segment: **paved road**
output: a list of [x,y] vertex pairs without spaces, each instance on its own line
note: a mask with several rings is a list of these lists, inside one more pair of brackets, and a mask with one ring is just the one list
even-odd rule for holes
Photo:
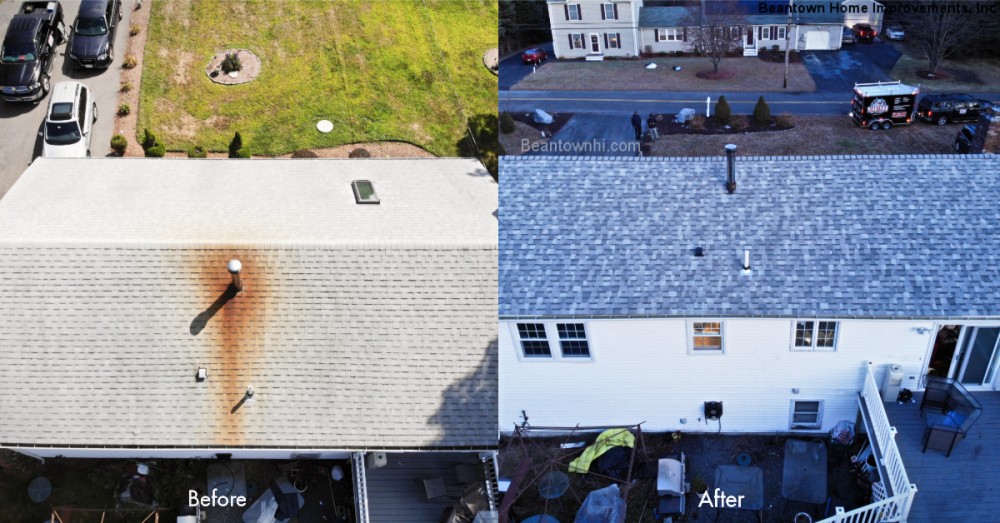
[[[115,62],[106,70],[73,70],[66,55],[67,44],[57,47],[58,56],[52,70],[52,83],[65,80],[78,80],[89,86],[95,95],[99,117],[93,128],[91,148],[94,157],[110,154],[110,139],[113,134],[120,82],[120,65],[126,51],[128,40],[128,29],[133,1],[125,0],[123,9],[124,17],[120,24],[115,45]],[[0,101],[0,168],[0,198],[6,193],[26,168],[41,152],[41,138],[37,135],[41,130],[49,100],[48,96],[37,103],[16,104]],[[0,3],[0,30],[5,32],[10,20],[20,6],[20,0],[7,0]],[[65,23],[69,26],[75,20],[81,0],[63,0]]]

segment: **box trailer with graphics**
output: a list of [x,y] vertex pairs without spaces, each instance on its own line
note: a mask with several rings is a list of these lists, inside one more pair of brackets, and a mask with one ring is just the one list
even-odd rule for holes
[[896,82],[859,83],[855,85],[851,111],[850,115],[856,124],[873,130],[884,129],[889,129],[894,125],[910,124],[913,120],[916,101],[919,92],[919,88]]

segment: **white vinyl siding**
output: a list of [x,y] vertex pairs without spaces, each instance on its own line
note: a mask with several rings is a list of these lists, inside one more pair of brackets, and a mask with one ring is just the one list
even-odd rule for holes
[[[500,400],[498,422],[504,431],[520,421],[521,410],[526,410],[533,424],[552,426],[598,426],[644,422],[643,430],[713,432],[718,428],[699,423],[705,401],[724,401],[726,409],[723,426],[726,432],[781,432],[789,430],[791,400],[823,400],[823,430],[829,430],[840,419],[854,420],[858,412],[857,395],[867,361],[872,361],[877,383],[890,363],[903,366],[903,387],[919,392],[921,375],[925,372],[934,336],[917,332],[915,328],[932,328],[934,322],[923,320],[838,320],[835,351],[802,352],[790,350],[796,318],[696,318],[692,319],[638,318],[632,319],[540,320],[501,321],[499,358]],[[689,354],[690,321],[722,323],[725,355],[714,357]],[[514,324],[525,322],[546,323],[553,358],[524,358]],[[556,323],[584,323],[591,358],[563,358],[557,344]],[[627,384],[641,384],[642,394],[637,394]]]

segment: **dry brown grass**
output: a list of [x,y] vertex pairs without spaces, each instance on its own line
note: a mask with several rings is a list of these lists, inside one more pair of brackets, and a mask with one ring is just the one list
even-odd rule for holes
[[719,135],[662,135],[652,148],[652,156],[722,156],[724,144],[733,143],[739,145],[741,155],[832,155],[855,154],[927,154],[950,153],[955,136],[961,127],[957,125],[936,126],[920,122],[894,128],[888,131],[872,131],[857,127],[847,116],[794,116],[795,128],[783,131]]
[[[790,64],[789,89],[782,89],[784,64],[767,62],[755,57],[725,58],[720,64],[720,69],[734,73],[732,78],[721,80],[711,80],[696,77],[697,72],[713,69],[708,59],[699,57],[664,57],[633,61],[619,60],[599,62],[565,61],[553,61],[546,64],[514,86],[513,90],[583,90],[684,91],[766,92],[770,91],[793,92],[812,92],[817,88],[803,63]],[[651,61],[659,66],[653,70],[648,70],[644,67]],[[673,71],[673,66],[682,66],[682,71]]]

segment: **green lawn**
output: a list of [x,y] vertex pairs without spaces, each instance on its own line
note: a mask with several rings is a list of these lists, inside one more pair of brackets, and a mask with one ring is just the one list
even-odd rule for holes
[[[414,143],[437,155],[456,156],[466,131],[466,119],[481,114],[497,114],[497,78],[482,65],[482,53],[496,45],[498,11],[495,0],[353,0],[317,1],[157,0],[153,4],[143,69],[138,132],[148,126],[170,150],[185,150],[196,143],[217,151],[225,151],[234,132],[239,131],[254,154],[277,155],[305,148],[329,147],[356,142],[392,140]],[[262,59],[261,75],[251,83],[229,86],[214,84],[204,72],[213,54],[228,48],[246,48]],[[316,132],[315,123],[324,118],[336,124],[329,135]]]

